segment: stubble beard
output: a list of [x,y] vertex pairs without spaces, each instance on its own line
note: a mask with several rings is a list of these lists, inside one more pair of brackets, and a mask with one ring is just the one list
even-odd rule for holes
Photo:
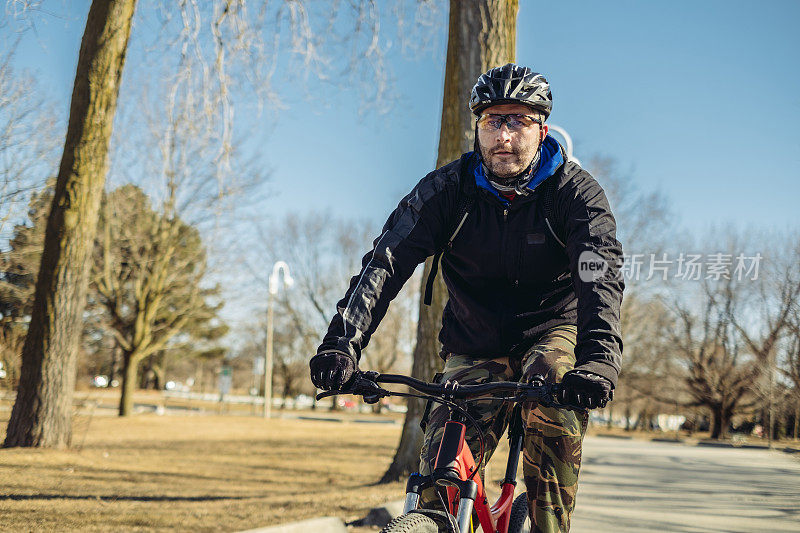
[[515,148],[508,149],[514,157],[505,156],[503,161],[492,157],[492,152],[500,147],[495,147],[490,150],[479,144],[483,161],[492,174],[504,181],[513,178],[522,172],[529,166],[535,155],[535,150],[531,152],[530,156],[526,157],[519,149]]

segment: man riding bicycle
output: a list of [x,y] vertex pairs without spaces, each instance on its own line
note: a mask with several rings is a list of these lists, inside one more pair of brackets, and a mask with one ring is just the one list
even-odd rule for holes
[[[623,252],[616,236],[616,223],[603,190],[589,173],[565,157],[563,148],[549,135],[546,121],[552,109],[551,87],[543,75],[510,63],[482,74],[473,88],[469,105],[476,117],[475,150],[430,173],[398,204],[351,283],[310,366],[312,382],[323,390],[345,389],[357,369],[360,355],[393,299],[421,261],[433,255],[441,259],[442,273],[449,295],[439,336],[445,365],[437,380],[464,383],[523,380],[542,375],[549,382],[562,383],[560,402],[582,407],[578,410],[526,403],[523,410],[525,429],[523,468],[533,532],[568,531],[576,494],[582,442],[588,419],[588,409],[604,406],[611,398],[619,373],[622,348],[619,315],[624,284],[619,273]],[[481,427],[471,429],[466,437],[474,454],[478,430],[484,434],[487,461],[507,425],[511,412],[508,402],[488,400],[475,403],[469,410]],[[419,473],[430,474],[449,409],[440,405],[428,415]]]

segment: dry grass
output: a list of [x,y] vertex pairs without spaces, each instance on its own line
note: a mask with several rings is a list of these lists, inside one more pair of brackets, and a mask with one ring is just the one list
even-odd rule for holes
[[[0,449],[0,530],[5,531],[142,531],[165,530],[196,531],[233,531],[326,515],[352,519],[363,516],[373,506],[401,497],[405,484],[373,485],[390,461],[401,431],[398,425],[370,424],[228,416],[167,416],[143,415],[130,418],[94,417],[81,450]],[[77,418],[75,441],[79,443],[88,420]],[[0,427],[5,426],[8,414],[4,412]]]
[[[370,508],[402,497],[404,483],[373,485],[390,462],[400,435],[400,425],[356,423],[354,418],[385,421],[402,418],[398,415],[378,416],[341,413],[346,422],[287,419],[265,420],[259,417],[203,415],[171,416],[140,415],[122,420],[114,416],[76,417],[74,421],[75,450],[0,449],[0,531],[235,531],[329,515],[351,520],[363,517]],[[490,499],[497,495],[496,484],[504,474],[507,442],[504,437],[487,471]],[[0,412],[0,429],[6,426],[8,410]]]

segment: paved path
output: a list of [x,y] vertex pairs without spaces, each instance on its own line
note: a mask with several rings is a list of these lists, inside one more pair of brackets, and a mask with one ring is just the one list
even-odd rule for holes
[[[760,449],[725,448],[602,437],[586,437],[576,510],[572,522],[571,533],[632,533],[637,532],[684,533],[800,533],[800,455]],[[349,533],[377,532],[377,527],[348,527]],[[520,478],[518,491],[525,486]]]
[[615,533],[644,532],[715,533],[800,532],[800,460],[795,456],[775,451],[740,449],[726,449],[597,437],[587,437],[584,446],[584,456],[576,511],[573,517],[572,533]]

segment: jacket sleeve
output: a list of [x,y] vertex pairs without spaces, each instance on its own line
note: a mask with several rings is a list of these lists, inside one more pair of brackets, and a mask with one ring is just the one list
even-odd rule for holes
[[604,191],[597,181],[586,171],[574,166],[572,170],[566,168],[565,175],[571,176],[559,189],[557,196],[557,214],[561,212],[566,236],[566,247],[574,288],[578,301],[576,360],[576,367],[607,378],[615,387],[620,369],[623,345],[620,328],[620,311],[624,286],[624,281],[621,274],[622,260],[622,247],[616,236],[616,223]]
[[373,249],[362,258],[362,270],[351,279],[349,287],[344,297],[337,303],[337,311],[317,352],[336,351],[349,355],[357,361],[386,312],[390,302],[398,293],[420,263],[433,254],[442,245],[449,212],[455,199],[453,181],[455,174],[434,171],[423,179],[400,203],[387,220],[380,235],[373,241]]

